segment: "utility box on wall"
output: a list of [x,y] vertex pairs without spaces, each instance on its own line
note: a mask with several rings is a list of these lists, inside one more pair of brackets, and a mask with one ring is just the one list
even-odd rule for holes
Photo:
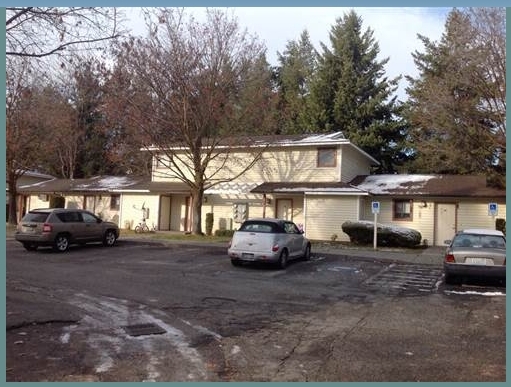
[[233,216],[234,222],[238,223],[242,223],[244,221],[248,219],[248,203],[234,203],[233,206]]

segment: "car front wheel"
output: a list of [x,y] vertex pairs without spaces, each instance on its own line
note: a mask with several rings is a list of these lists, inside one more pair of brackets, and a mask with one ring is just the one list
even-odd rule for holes
[[116,241],[116,236],[115,232],[111,230],[107,230],[104,236],[103,243],[105,246],[109,246],[110,247],[114,245]]
[[64,234],[60,234],[55,238],[54,242],[53,249],[58,252],[64,252],[68,250],[70,241],[68,236]]

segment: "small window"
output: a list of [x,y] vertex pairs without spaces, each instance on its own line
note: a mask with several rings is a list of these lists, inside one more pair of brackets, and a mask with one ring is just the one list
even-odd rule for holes
[[411,200],[394,200],[394,209],[393,218],[396,220],[412,220],[412,215],[413,201]]
[[116,211],[120,209],[120,195],[112,195],[110,199],[110,210],[114,210]]
[[319,148],[318,151],[317,166],[320,167],[335,167],[336,165],[336,148]]

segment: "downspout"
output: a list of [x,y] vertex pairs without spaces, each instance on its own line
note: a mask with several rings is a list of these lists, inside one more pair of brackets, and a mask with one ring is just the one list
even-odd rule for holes
[[303,231],[305,236],[306,236],[306,232],[307,226],[306,228],[307,222],[307,201],[306,192],[304,192],[304,206],[303,204],[304,212],[304,218]]
[[120,193],[119,206],[119,222],[118,226],[121,230],[122,229],[123,221],[123,204],[124,194],[122,193]]
[[266,216],[266,193],[263,193],[263,212],[262,217],[265,218]]

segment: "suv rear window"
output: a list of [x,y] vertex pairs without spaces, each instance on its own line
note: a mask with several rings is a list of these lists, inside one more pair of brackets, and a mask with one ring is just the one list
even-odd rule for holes
[[27,222],[44,223],[48,217],[49,214],[45,212],[29,212],[23,217],[22,221]]

